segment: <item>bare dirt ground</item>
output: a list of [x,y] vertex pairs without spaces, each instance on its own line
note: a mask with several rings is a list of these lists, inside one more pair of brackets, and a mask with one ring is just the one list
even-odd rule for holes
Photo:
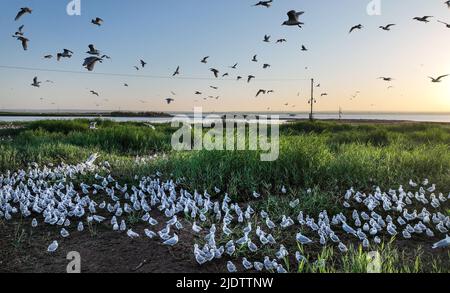
[[[66,258],[67,254],[72,251],[80,252],[81,258],[81,269],[83,273],[194,273],[223,272],[226,267],[225,260],[216,261],[200,267],[193,257],[193,237],[188,228],[177,232],[181,241],[174,247],[168,247],[161,244],[159,240],[149,240],[142,231],[149,225],[135,225],[132,230],[142,235],[139,239],[131,239],[124,233],[118,233],[104,227],[99,228],[94,232],[88,231],[88,226],[84,232],[74,232],[66,239],[62,239],[58,234],[58,229],[43,227],[32,229],[29,221],[22,223],[16,222],[0,223],[0,273],[65,273],[69,262]],[[54,239],[59,241],[59,248],[55,254],[47,253],[47,247]]]
[[[111,231],[106,224],[91,230],[87,226],[84,232],[72,232],[68,238],[62,239],[59,235],[59,228],[50,228],[42,226],[32,229],[28,219],[26,222],[0,222],[0,273],[65,273],[70,261],[66,259],[67,254],[72,251],[80,252],[81,258],[81,268],[83,273],[225,273],[227,257],[202,266],[198,266],[193,256],[193,246],[196,236],[187,228],[177,232],[180,239],[179,243],[174,247],[169,247],[162,245],[159,239],[151,240],[145,237],[143,230],[149,225],[136,224],[132,229],[142,235],[139,239],[130,239],[126,234]],[[404,254],[406,259],[412,262],[416,259],[416,248],[422,246],[422,259],[425,260],[438,257],[447,258],[448,250],[432,250],[431,246],[436,239],[429,240],[425,238],[405,241],[397,240],[397,245],[400,254]],[[54,240],[58,240],[59,248],[56,253],[51,254],[47,252],[47,247]],[[321,245],[313,245],[308,248],[320,254]],[[340,237],[346,238],[345,234]]]

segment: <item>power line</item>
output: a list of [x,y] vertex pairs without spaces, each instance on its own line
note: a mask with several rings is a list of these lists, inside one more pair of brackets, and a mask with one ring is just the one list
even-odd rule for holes
[[[188,80],[203,80],[216,81],[220,80],[229,81],[235,81],[237,80],[229,78],[227,79],[217,79],[213,78],[201,77],[185,76],[177,77],[158,75],[140,75],[136,74],[114,73],[95,72],[77,71],[69,70],[51,69],[27,67],[0,65],[0,69],[21,70],[25,71],[46,72],[50,72],[72,74],[99,75],[100,76],[125,77],[139,78],[160,79],[165,79]],[[310,79],[302,78],[287,78],[269,79],[256,79],[253,81],[274,81],[278,82],[291,81],[305,81]]]

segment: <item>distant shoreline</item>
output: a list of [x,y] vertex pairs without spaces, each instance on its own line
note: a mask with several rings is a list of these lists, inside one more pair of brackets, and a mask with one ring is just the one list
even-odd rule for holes
[[105,117],[128,118],[126,117],[145,118],[169,118],[174,116],[167,113],[161,112],[79,112],[75,113],[65,112],[58,113],[26,112],[0,112],[0,117],[50,117],[75,117],[73,118],[81,117],[96,117],[100,118]]

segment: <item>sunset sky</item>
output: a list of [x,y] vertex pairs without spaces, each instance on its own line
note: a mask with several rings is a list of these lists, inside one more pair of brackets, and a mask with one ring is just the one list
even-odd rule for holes
[[[414,112],[450,112],[450,77],[439,84],[432,84],[428,77],[450,74],[450,30],[436,20],[440,20],[450,23],[450,11],[442,0],[381,0],[381,16],[369,16],[365,9],[370,0],[274,0],[272,8],[252,7],[258,0],[82,0],[81,16],[68,16],[65,9],[70,0],[7,0],[0,3],[0,109],[43,109],[189,111],[195,106],[202,106],[205,111],[265,111],[269,106],[272,111],[307,111],[310,81],[313,77],[322,86],[316,90],[317,96],[326,91],[328,96],[318,99],[317,110],[322,111],[335,111],[341,106],[345,111]],[[113,76],[89,74],[82,64],[90,43],[113,58],[96,67],[94,72],[123,75]],[[304,28],[280,26],[287,19],[286,12],[292,9],[305,12],[301,19],[305,22]],[[19,42],[10,36],[24,23],[26,37],[30,38],[29,51],[23,51]],[[71,59],[55,60],[44,60],[43,55],[59,53],[64,47],[76,53]],[[80,72],[76,73],[8,69],[1,66],[9,66]],[[14,18],[20,7],[33,8],[33,13],[15,22]],[[230,74],[229,78],[212,79],[211,67]],[[41,81],[52,80],[54,84],[44,83],[41,88],[30,87],[34,75]],[[435,16],[428,24],[413,21],[413,17],[426,15]],[[93,26],[89,21],[97,16],[106,20],[102,27]],[[250,73],[257,78],[249,84],[244,81],[236,81],[237,74],[246,78]],[[141,58],[149,62],[145,69],[137,71],[133,68]],[[254,97],[259,89],[275,90],[274,94]],[[389,32],[382,31],[378,27],[390,23],[398,24]],[[362,23],[364,30],[348,34],[350,27]],[[181,69],[181,79],[170,77],[178,65]],[[171,91],[176,93],[174,104],[167,105],[164,99],[172,96]],[[395,78],[391,84],[377,79],[380,75]],[[264,34],[272,35],[271,43],[263,43]],[[204,56],[211,56],[207,65],[199,62]],[[286,44],[274,44],[280,38],[288,39]],[[259,63],[250,62],[254,54],[258,55]],[[89,90],[99,91],[100,97],[90,95]],[[210,96],[220,96],[220,100],[202,99]],[[349,100],[357,91],[361,92],[355,100]],[[271,69],[262,69],[264,62],[271,65]],[[239,62],[237,71],[228,67]],[[310,51],[301,52],[301,45],[305,45]],[[203,96],[194,95],[195,91],[201,91]],[[208,86],[218,86],[218,91]]]

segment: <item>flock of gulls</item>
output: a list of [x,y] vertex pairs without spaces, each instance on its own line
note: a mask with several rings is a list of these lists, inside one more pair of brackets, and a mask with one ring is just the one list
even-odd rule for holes
[[[93,44],[89,44],[87,53],[88,55],[84,60],[82,66],[89,71],[94,71],[96,65],[112,58],[100,52]],[[287,26],[303,28],[305,24],[299,18],[306,12],[302,11],[291,10],[287,14],[288,19],[281,24]],[[25,36],[24,27],[23,25],[18,28],[13,37],[20,41],[24,50],[28,50],[30,39]],[[230,77],[230,73],[216,68],[208,68],[214,78],[221,78]],[[203,100],[216,100],[220,99],[220,95],[216,93],[212,94],[205,94],[200,90],[196,90],[194,96],[202,96]],[[58,62],[64,58],[70,58],[74,55],[73,51],[64,48],[61,52],[57,53],[56,56]],[[18,21],[27,14],[32,14],[32,9],[28,7],[20,8],[14,21]],[[236,75],[236,81],[245,80],[249,83],[256,78],[255,74],[249,74],[247,75]],[[274,4],[273,0],[268,1],[260,1],[253,6],[260,7],[270,8]],[[137,71],[143,70],[148,63],[140,58],[139,64],[131,66]],[[433,16],[422,16],[418,17],[414,17],[413,20],[424,23],[429,23]],[[271,94],[275,92],[273,89],[258,89],[255,97],[263,95]],[[104,19],[97,17],[91,20],[92,25],[100,27],[104,24]],[[364,29],[363,24],[357,24],[350,28],[349,33],[351,34]],[[379,26],[379,28],[385,31],[390,31],[397,25],[393,23]],[[439,83],[449,74],[445,74],[437,77],[429,77],[433,83]],[[167,104],[171,104],[175,102],[175,92],[171,91],[172,96],[165,99]],[[178,65],[172,75],[173,78],[182,74],[182,69]],[[36,87],[40,87],[41,83],[36,76],[33,81],[32,86]],[[206,56],[201,59],[201,63],[208,64],[210,56]],[[263,40],[266,43],[270,43],[271,36],[266,34]],[[240,64],[236,63],[232,66],[226,68],[233,70],[237,70]],[[254,55],[250,62],[259,63],[258,55]],[[286,38],[281,38],[275,41],[277,44],[287,42]],[[262,69],[268,69],[272,66],[266,62],[262,65]],[[439,23],[443,24],[450,29],[450,24],[442,20],[438,20]],[[383,77],[382,80],[389,82],[395,80],[391,77]],[[301,45],[300,51],[306,52],[308,49],[305,45]],[[99,91],[91,90],[92,95],[100,96]],[[55,56],[49,54],[44,56],[45,59],[51,59]],[[219,90],[218,86],[210,86],[209,89]],[[320,95],[322,97],[329,95],[325,92]],[[449,7],[449,1],[443,3]],[[128,83],[124,83],[124,87],[128,87]],[[284,106],[289,106],[289,103],[285,103]],[[351,101],[357,97],[352,96]],[[394,88],[390,84],[389,89]],[[292,105],[293,109],[297,106]],[[310,99],[307,100],[310,104]],[[194,101],[199,103],[199,100]],[[267,110],[272,110],[268,107]]]
[[[100,225],[132,239],[143,238],[169,246],[175,246],[182,240],[178,236],[183,229],[195,234],[193,246],[193,258],[200,266],[221,258],[227,260],[227,271],[232,272],[252,270],[283,273],[287,272],[286,259],[295,259],[300,266],[313,261],[309,256],[302,254],[311,246],[334,246],[342,255],[357,244],[368,250],[394,239],[409,239],[413,238],[437,240],[432,249],[444,249],[450,246],[450,238],[447,233],[450,228],[450,217],[440,212],[447,208],[450,197],[436,191],[436,187],[425,180],[420,184],[410,181],[407,190],[402,187],[384,192],[378,188],[368,194],[349,189],[344,196],[343,207],[348,210],[348,217],[342,213],[333,215],[324,210],[315,217],[299,211],[300,199],[294,199],[289,203],[292,215],[271,214],[266,211],[253,208],[250,203],[242,204],[232,201],[229,195],[216,188],[210,193],[184,190],[178,186],[179,180],[163,180],[160,172],[152,176],[134,178],[138,184],[132,186],[122,185],[110,175],[108,162],[102,162],[97,165],[98,155],[94,154],[85,162],[77,165],[43,166],[32,164],[25,170],[0,174],[0,219],[10,221],[19,217],[29,220],[31,230],[46,225],[60,230],[48,247],[48,253],[55,253],[60,245],[58,239],[69,239],[74,231],[83,232],[88,225]],[[135,228],[127,220],[131,214],[140,217],[142,231]],[[276,251],[273,255],[257,256],[263,251]],[[262,200],[262,196],[254,191],[254,201]],[[280,191],[280,196],[288,196],[284,186]],[[81,178],[92,180],[92,185],[81,182]]]

